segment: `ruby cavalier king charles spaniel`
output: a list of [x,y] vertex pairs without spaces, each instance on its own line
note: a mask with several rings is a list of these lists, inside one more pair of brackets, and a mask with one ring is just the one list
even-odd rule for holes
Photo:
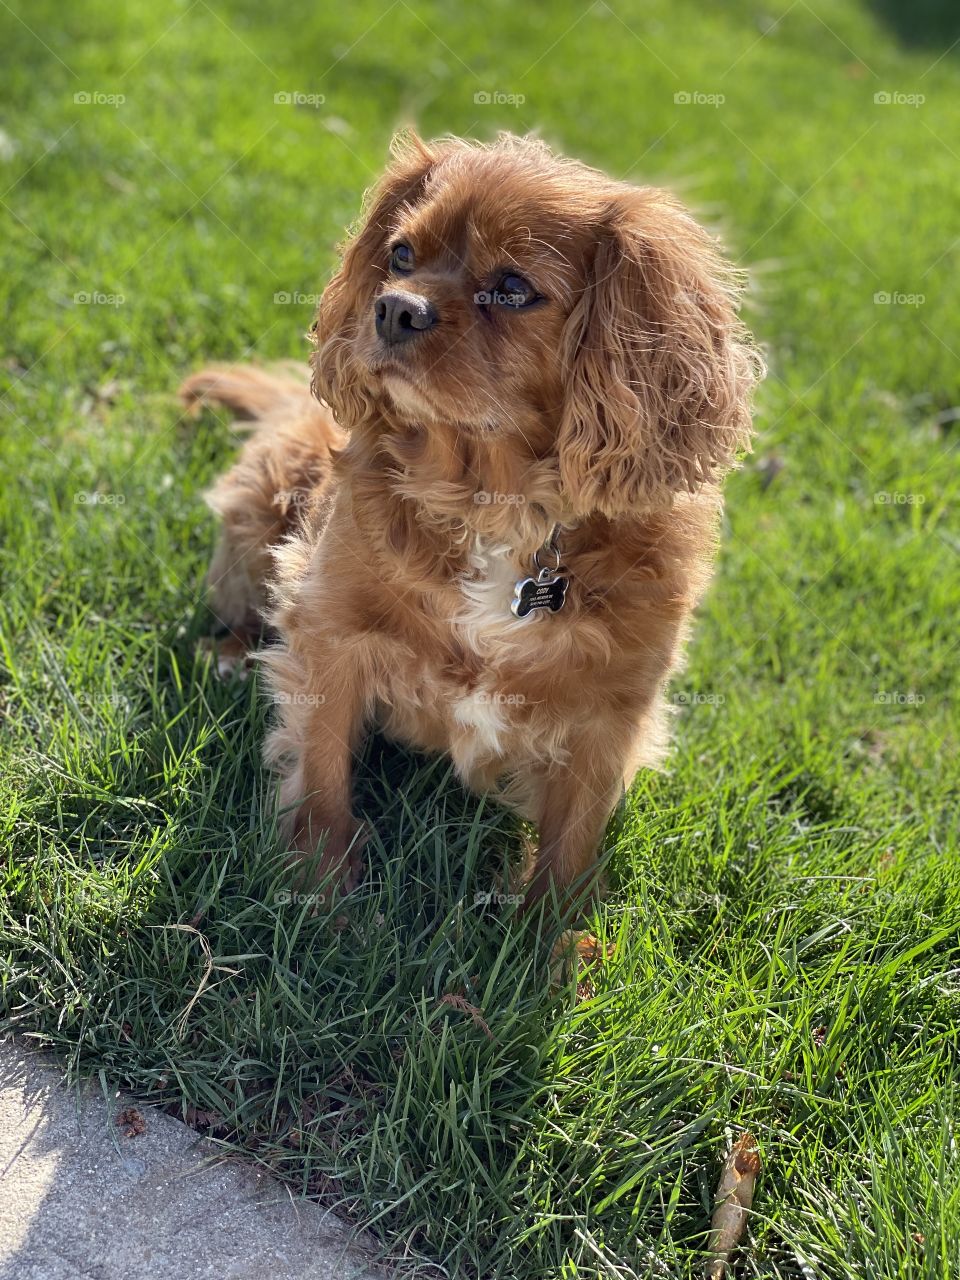
[[211,604],[222,626],[221,666],[247,652],[266,628],[276,640],[260,652],[279,717],[266,742],[266,757],[279,772],[281,822],[301,875],[349,890],[361,872],[362,825],[352,809],[352,765],[371,728],[422,751],[446,753],[469,788],[495,794],[539,828],[523,887],[523,908],[588,882],[610,814],[638,769],[662,759],[668,718],[665,692],[714,560],[724,474],[750,442],[750,394],[763,369],[738,315],[740,280],[706,232],[669,193],[616,181],[535,141],[504,135],[491,145],[402,136],[324,295],[312,331],[311,377],[238,365],[205,368],[180,389],[188,406],[216,400],[231,409],[251,433],[236,462],[208,496],[223,525],[208,579]]

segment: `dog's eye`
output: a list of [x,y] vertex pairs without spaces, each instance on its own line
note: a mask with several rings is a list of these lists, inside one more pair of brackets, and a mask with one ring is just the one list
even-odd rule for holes
[[392,269],[402,273],[407,273],[413,270],[414,264],[414,255],[409,246],[403,243],[398,243],[392,248],[390,263]]
[[507,274],[501,280],[493,295],[493,301],[501,305],[516,308],[525,307],[538,300],[539,296],[533,286],[524,278],[514,274]]

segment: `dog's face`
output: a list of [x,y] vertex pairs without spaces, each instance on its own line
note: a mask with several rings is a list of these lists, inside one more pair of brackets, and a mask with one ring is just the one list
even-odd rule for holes
[[473,433],[517,434],[539,442],[562,409],[562,383],[559,350],[562,331],[583,275],[584,238],[569,226],[563,229],[563,211],[527,174],[515,173],[498,189],[494,156],[464,153],[465,166],[444,165],[414,203],[401,206],[390,221],[383,245],[383,278],[374,293],[366,323],[359,325],[354,347],[355,358],[378,380],[400,415],[421,422],[447,422]]
[[618,184],[581,165],[555,156],[543,144],[507,137],[487,148],[451,140],[427,146],[415,138],[395,145],[395,161],[375,191],[364,224],[346,249],[341,268],[324,295],[316,324],[315,386],[347,428],[385,430],[397,421],[488,438],[534,459],[554,459],[567,510],[583,515],[596,511],[615,516],[640,507],[666,504],[678,489],[694,489],[727,467],[749,431],[747,400],[756,367],[738,324],[728,275],[704,231],[665,193]]
[[396,416],[419,423],[449,423],[473,434],[518,434],[547,443],[563,403],[560,350],[563,328],[583,281],[590,236],[569,209],[561,186],[545,181],[544,153],[537,147],[511,152],[440,143],[429,148],[415,142],[383,180],[361,232],[347,251],[342,271],[320,310],[321,335],[345,358],[323,393],[336,401],[344,376],[358,381],[357,390],[388,404]]

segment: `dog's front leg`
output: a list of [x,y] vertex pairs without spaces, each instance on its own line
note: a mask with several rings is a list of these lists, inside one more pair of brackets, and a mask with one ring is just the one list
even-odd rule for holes
[[280,790],[280,805],[286,812],[285,822],[295,863],[310,861],[309,880],[314,884],[333,871],[345,892],[354,887],[362,869],[360,854],[362,824],[352,813],[353,762],[364,731],[365,707],[363,676],[358,663],[337,656],[320,645],[310,651],[308,663],[294,665],[289,654],[275,667],[275,697],[281,709],[281,723],[272,736],[271,753],[288,768]]
[[525,886],[523,910],[528,911],[550,893],[555,892],[561,908],[565,909],[591,887],[588,873],[596,860],[599,846],[607,823],[622,794],[625,760],[610,750],[610,742],[584,741],[573,748],[566,763],[552,767],[541,776],[537,788],[537,807],[539,830],[538,850]]

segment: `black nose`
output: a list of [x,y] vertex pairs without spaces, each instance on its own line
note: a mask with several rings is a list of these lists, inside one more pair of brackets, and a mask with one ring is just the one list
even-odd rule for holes
[[375,305],[375,321],[377,334],[388,344],[401,343],[434,326],[438,319],[435,309],[427,299],[419,295],[398,291],[381,294]]

